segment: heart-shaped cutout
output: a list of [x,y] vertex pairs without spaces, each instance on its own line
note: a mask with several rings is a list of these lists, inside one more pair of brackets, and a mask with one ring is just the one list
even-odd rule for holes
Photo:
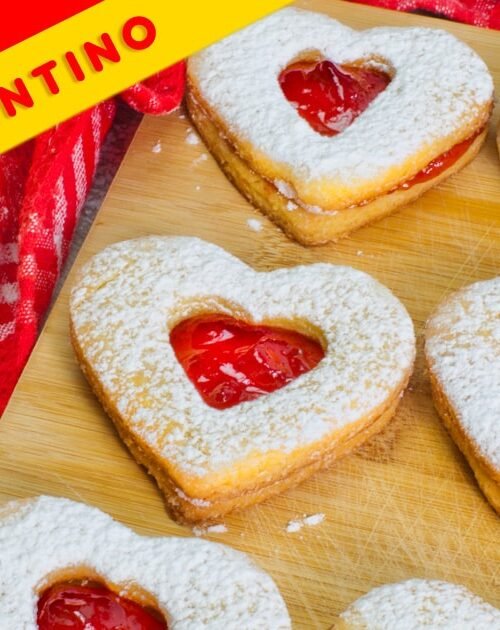
[[[300,481],[351,450],[383,427],[393,414],[411,373],[415,350],[413,326],[402,304],[386,289],[364,272],[322,263],[259,274],[218,247],[194,238],[148,238],[117,244],[96,255],[82,271],[72,294],[70,307],[73,344],[83,370],[134,456],[154,474],[175,517],[195,521],[218,518],[232,509],[246,507]],[[325,354],[316,367],[270,393],[223,410],[208,407],[178,360],[171,342],[171,333],[181,321],[216,312],[241,320],[292,329],[320,342]]]
[[[0,616],[2,630],[36,630],[38,617],[42,621],[37,630],[114,630],[161,630],[167,627],[182,630],[197,628],[255,628],[289,630],[291,626],[285,603],[272,579],[243,554],[223,545],[192,538],[140,536],[97,509],[65,499],[44,496],[10,503],[0,508],[0,556],[3,562],[0,577]],[[113,614],[119,620],[123,612],[128,619],[111,626]],[[74,585],[86,579],[90,582],[83,587]],[[149,610],[158,611],[160,621]]]
[[274,391],[284,386],[299,376],[314,368],[324,356],[324,351],[318,342],[300,333],[285,328],[251,324],[227,315],[215,314],[206,314],[187,319],[180,323],[171,331],[170,340],[177,358],[207,404],[218,409],[224,409]]
[[411,579],[403,582],[384,585],[374,589],[354,602],[342,613],[334,626],[335,630],[373,630],[383,628],[397,630],[433,628],[451,629],[456,628],[473,630],[481,628],[493,630],[500,629],[500,611],[462,586],[438,580]]
[[279,82],[285,96],[294,107],[299,115],[305,119],[316,132],[327,136],[334,136],[346,129],[388,85],[391,79],[388,74],[375,68],[351,65],[338,65],[325,59],[317,61],[301,61],[293,63],[280,73]]
[[441,304],[427,323],[425,352],[430,376],[434,401],[438,412],[446,427],[471,466],[482,490],[494,508],[500,515],[500,277],[473,284],[452,295]]
[[37,610],[37,618],[38,630],[86,630],[90,628],[94,630],[115,630],[120,627],[129,630],[167,630],[166,622],[150,611],[131,600],[121,596],[104,586],[100,585],[74,584],[67,583],[52,586],[44,592],[39,600]]

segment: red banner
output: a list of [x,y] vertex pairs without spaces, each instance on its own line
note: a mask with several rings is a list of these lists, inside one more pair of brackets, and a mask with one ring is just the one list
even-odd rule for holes
[[34,0],[5,0],[0,7],[0,22],[2,26],[0,30],[0,51],[4,50],[87,9],[103,1],[104,0],[48,0],[42,1]]

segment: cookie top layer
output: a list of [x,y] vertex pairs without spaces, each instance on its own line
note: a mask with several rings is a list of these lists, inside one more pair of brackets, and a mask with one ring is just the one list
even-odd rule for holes
[[490,280],[475,283],[452,295],[440,305],[427,324],[426,337],[426,353],[429,366],[452,407],[462,428],[479,449],[482,456],[487,459],[494,468],[500,472],[500,276]]
[[[486,119],[484,109],[489,110],[493,95],[493,82],[485,64],[473,50],[445,31],[425,28],[375,28],[360,32],[351,29],[325,15],[287,7],[200,52],[189,60],[189,76],[197,91],[231,136],[246,159],[286,182],[290,191],[289,196],[326,208],[336,200],[348,199],[350,191],[358,186],[365,195],[369,187],[373,196],[382,193],[372,186],[394,185],[414,175],[433,159],[475,131]],[[336,136],[327,137],[315,132],[284,97],[277,77],[293,61],[311,52],[339,64],[358,62],[384,69],[393,77],[391,83],[348,128]],[[328,181],[332,183],[324,200],[320,193]],[[364,199],[349,199],[354,204]]]
[[[364,419],[378,416],[386,402],[405,384],[413,364],[415,349],[413,325],[402,304],[383,286],[366,274],[348,267],[318,264],[258,273],[222,249],[195,238],[150,237],[116,244],[102,251],[85,266],[72,292],[70,309],[74,336],[84,358],[128,426],[157,454],[188,474],[203,476],[214,471],[231,470],[234,463],[264,453],[288,453],[319,440],[344,427]],[[250,321],[295,326],[306,321],[308,330],[317,330],[326,347],[324,359],[314,369],[275,392],[221,411],[207,406],[177,360],[168,335],[177,323],[201,312],[225,312]]]
[[456,630],[477,630],[481,628],[492,630],[500,630],[500,611],[461,586],[441,581],[431,580],[413,579],[399,583],[385,585],[374,589],[353,603],[340,617],[350,627],[371,630],[422,630],[426,628],[434,630]]
[[37,630],[36,611],[39,594],[48,586],[47,579],[51,573],[81,567],[92,570],[105,581],[123,587],[123,594],[127,596],[127,587],[138,586],[155,599],[169,626],[177,629],[210,628],[246,628],[287,629],[291,627],[286,607],[272,579],[241,553],[222,545],[194,539],[141,537],[97,509],[65,499],[43,496],[32,500],[9,503],[0,510],[0,625],[3,630]]

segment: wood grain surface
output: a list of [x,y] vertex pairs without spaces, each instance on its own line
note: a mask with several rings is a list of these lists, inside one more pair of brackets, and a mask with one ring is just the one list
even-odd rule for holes
[[[259,270],[319,261],[346,264],[368,272],[389,287],[406,305],[415,323],[420,342],[416,371],[396,416],[386,432],[329,471],[317,475],[299,487],[250,510],[227,518],[228,533],[208,536],[251,554],[275,578],[286,600],[296,628],[328,628],[345,605],[376,585],[413,577],[438,578],[462,583],[495,605],[500,606],[500,522],[479,491],[470,470],[438,420],[431,401],[429,383],[423,367],[421,335],[424,322],[438,303],[450,292],[471,282],[500,273],[500,163],[494,139],[495,116],[486,146],[471,165],[409,207],[335,245],[306,249],[292,242],[247,203],[226,180],[202,144],[188,144],[189,122],[183,113],[168,117],[145,119],[77,261],[75,268],[111,242],[151,234],[195,235],[223,246]],[[90,391],[75,362],[68,338],[68,293],[73,278],[71,273],[0,426],[0,501],[44,493],[64,496],[95,505],[142,533],[188,536],[193,532],[170,521],[154,482],[132,459]],[[446,29],[460,36],[484,57],[500,89],[500,36],[496,32],[330,0],[311,0],[300,5],[326,12],[350,25],[363,28],[375,25],[430,25]],[[322,524],[289,534],[285,528],[291,519],[318,513],[326,515]],[[249,218],[259,221],[263,228],[257,232],[248,225]],[[156,153],[151,150],[160,139],[163,151]]]

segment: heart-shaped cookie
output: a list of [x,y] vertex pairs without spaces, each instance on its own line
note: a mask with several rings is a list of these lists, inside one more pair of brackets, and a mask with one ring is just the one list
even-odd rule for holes
[[412,579],[403,582],[385,585],[374,589],[353,603],[340,616],[333,628],[339,630],[477,630],[500,630],[500,611],[462,586],[437,580]]
[[[188,66],[188,107],[193,121],[222,168],[244,195],[294,238],[307,245],[333,240],[360,226],[381,217],[413,199],[472,160],[482,144],[493,103],[493,81],[484,62],[470,48],[446,32],[436,29],[410,28],[375,28],[359,33],[322,14],[287,7],[191,57]],[[306,64],[303,77],[298,76],[297,67]],[[295,71],[291,87],[286,80]]]
[[[161,627],[190,630],[197,628],[265,628],[269,630],[292,628],[286,607],[272,579],[241,553],[222,545],[194,539],[141,537],[97,509],[65,499],[50,497],[39,498],[9,503],[0,510],[0,625],[3,630],[38,630],[37,617],[43,626],[49,613],[53,622],[61,617],[66,620],[61,627],[87,628],[84,622],[79,627],[74,620],[75,615],[88,615],[91,607],[85,604],[88,597],[95,593],[95,587],[84,586],[80,601],[84,606],[79,612],[77,598],[67,595],[66,601],[56,597],[51,589],[52,585],[65,584],[67,592],[89,581],[103,585],[121,597],[119,603],[126,610],[136,601],[145,616],[150,608],[160,614]],[[157,622],[149,620],[140,625],[122,625],[118,626],[156,630]],[[101,609],[106,603],[106,590],[101,595]],[[53,610],[46,611],[51,601]]]
[[[366,274],[347,267],[317,264],[259,274],[220,248],[197,239],[153,237],[115,244],[93,258],[83,269],[71,297],[70,311],[73,343],[83,370],[134,456],[154,475],[174,514],[181,519],[193,521],[217,518],[230,510],[251,505],[298,482],[360,444],[386,424],[392,416],[411,373],[415,351],[413,325],[403,306],[388,290]],[[317,366],[273,392],[223,410],[208,406],[176,357],[170,334],[180,323],[202,314],[224,314],[253,324],[287,328],[305,335],[322,344],[324,357]],[[222,364],[226,376],[239,371]]]
[[449,432],[470,464],[481,488],[493,507],[500,515],[500,277],[473,284],[452,295],[441,304],[427,323],[425,352],[430,375],[433,397],[437,410]]

